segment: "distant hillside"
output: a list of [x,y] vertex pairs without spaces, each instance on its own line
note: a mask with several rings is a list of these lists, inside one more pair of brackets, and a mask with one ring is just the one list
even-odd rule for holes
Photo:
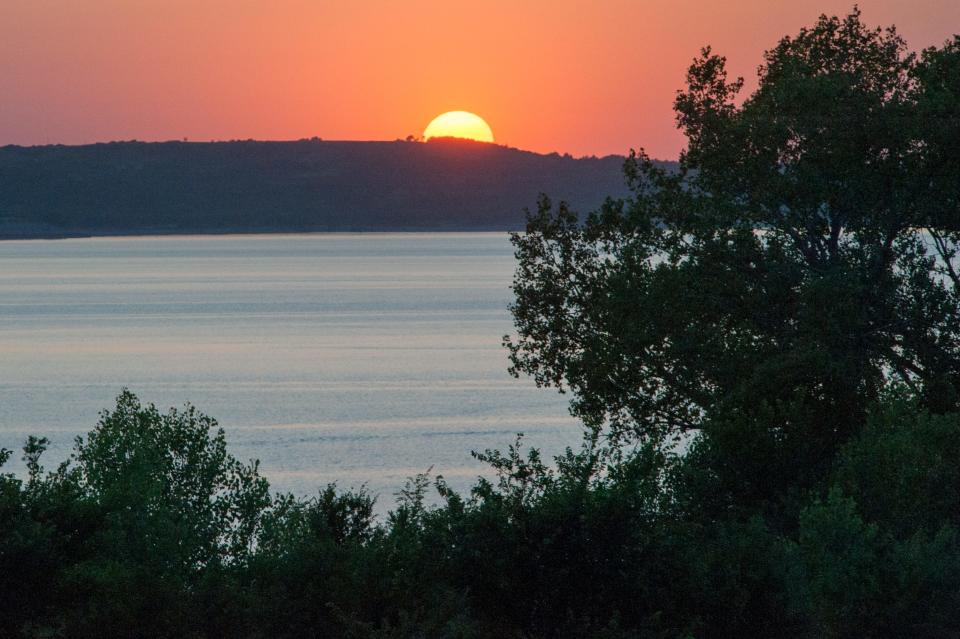
[[587,158],[537,154],[495,145],[448,139],[428,142],[330,142],[312,139],[294,142],[151,143],[127,142],[82,146],[0,147],[0,237],[50,237],[76,235],[305,231],[428,230],[511,230],[523,228],[523,207],[534,207],[539,192],[568,201],[582,213],[597,208],[606,196],[626,196],[621,157]]

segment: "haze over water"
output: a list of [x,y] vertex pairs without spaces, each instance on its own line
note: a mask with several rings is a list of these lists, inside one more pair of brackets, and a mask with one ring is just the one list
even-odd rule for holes
[[505,233],[434,234],[395,234],[114,238],[0,242],[0,446],[18,451],[28,434],[46,435],[53,443],[45,459],[49,468],[67,456],[74,437],[88,431],[124,386],[162,409],[189,401],[218,420],[226,431],[230,451],[240,459],[258,458],[274,489],[308,495],[332,480],[344,488],[366,483],[386,506],[406,477],[431,467],[461,489],[485,468],[470,458],[470,449],[505,448],[521,430],[528,442],[551,454],[579,441],[580,429],[567,412],[566,397],[509,376],[501,336],[512,329],[508,308],[514,257]]

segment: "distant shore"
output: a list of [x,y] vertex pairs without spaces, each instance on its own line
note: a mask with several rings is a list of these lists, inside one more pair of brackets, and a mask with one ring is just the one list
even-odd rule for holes
[[0,233],[0,241],[5,242],[11,241],[93,239],[174,238],[230,236],[276,236],[331,235],[426,234],[439,234],[509,233],[522,231],[523,227],[511,228],[462,228],[440,227],[438,228],[397,228],[314,230],[268,229],[270,230],[221,229],[182,231],[178,230],[158,230],[104,231],[98,230],[27,235],[9,235]]
[[242,141],[209,143],[159,142],[124,142],[78,146],[0,147],[0,239],[54,239],[103,236],[250,233],[512,231],[525,227],[525,209],[534,209],[541,192],[566,203],[582,214],[598,208],[607,196],[624,197],[629,194],[622,172],[624,156],[575,158],[557,154],[544,155],[496,145],[450,139],[422,142],[331,142],[313,139],[293,142]]

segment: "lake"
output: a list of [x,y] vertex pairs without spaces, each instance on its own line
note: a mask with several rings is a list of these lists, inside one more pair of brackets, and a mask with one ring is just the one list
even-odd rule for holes
[[[366,484],[386,506],[407,477],[431,467],[457,488],[466,488],[485,467],[471,459],[470,450],[506,447],[521,430],[529,443],[551,454],[579,441],[580,429],[567,412],[567,397],[507,374],[508,359],[500,337],[513,329],[507,306],[515,258],[506,233],[399,233],[107,238],[0,242],[0,446],[19,451],[27,434],[47,435],[53,442],[45,460],[50,468],[67,456],[75,436],[88,432],[124,386],[163,409],[189,402],[218,419],[226,432],[230,451],[240,459],[258,458],[274,489],[308,495],[332,480],[344,488]],[[7,468],[22,471],[18,454]]]

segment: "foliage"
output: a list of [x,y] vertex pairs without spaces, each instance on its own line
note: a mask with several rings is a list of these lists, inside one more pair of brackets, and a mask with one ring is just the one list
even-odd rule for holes
[[675,173],[658,168],[641,152],[632,156],[626,168],[636,196],[627,200],[610,200],[581,224],[575,213],[544,198],[524,234],[514,236],[519,266],[514,282],[517,337],[506,337],[515,374],[531,374],[538,383],[571,390],[573,411],[595,429],[605,428],[610,438],[669,444],[695,436],[704,438],[741,502],[779,502],[809,489],[826,476],[835,453],[864,427],[869,406],[891,385],[904,384],[923,406],[940,413],[956,410],[960,399],[960,287],[956,286],[960,166],[947,147],[955,143],[960,114],[957,41],[914,57],[894,30],[869,30],[856,10],[844,19],[822,17],[816,26],[784,39],[764,56],[755,93],[741,100],[742,79],[729,80],[723,59],[706,48],[694,62],[675,104],[678,124],[690,141]]

